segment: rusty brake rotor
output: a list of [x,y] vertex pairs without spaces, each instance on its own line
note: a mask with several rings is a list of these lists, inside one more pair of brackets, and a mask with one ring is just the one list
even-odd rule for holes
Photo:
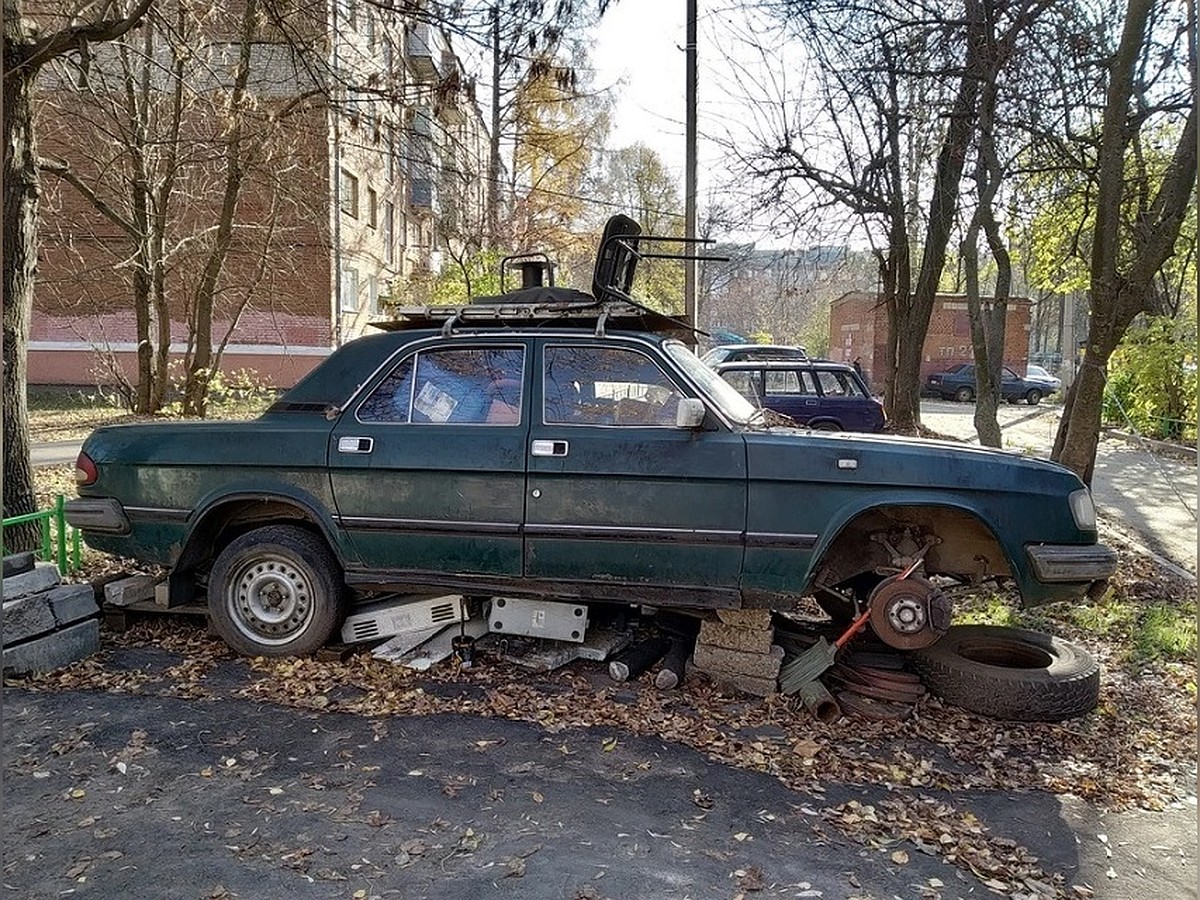
[[909,575],[905,577],[883,581],[872,593],[870,599],[872,629],[880,639],[890,646],[906,650],[920,649],[935,643],[949,628],[951,613],[951,601],[939,588],[920,576]]

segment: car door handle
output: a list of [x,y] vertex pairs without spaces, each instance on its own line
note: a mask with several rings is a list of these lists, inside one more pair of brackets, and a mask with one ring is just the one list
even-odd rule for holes
[[533,440],[531,446],[531,456],[538,456],[564,457],[568,455],[569,446],[567,441],[561,440]]
[[373,448],[373,438],[365,437],[344,436],[339,438],[337,452],[351,454],[368,454],[372,452]]

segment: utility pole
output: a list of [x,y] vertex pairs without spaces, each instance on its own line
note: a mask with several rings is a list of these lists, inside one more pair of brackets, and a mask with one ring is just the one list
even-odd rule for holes
[[[697,6],[698,0],[687,0],[686,45],[685,49],[686,69],[686,117],[685,136],[686,146],[685,169],[685,236],[688,240],[686,252],[693,256],[696,244],[692,243],[697,236]],[[697,323],[697,264],[695,259],[686,259],[684,263],[685,319],[694,327]]]

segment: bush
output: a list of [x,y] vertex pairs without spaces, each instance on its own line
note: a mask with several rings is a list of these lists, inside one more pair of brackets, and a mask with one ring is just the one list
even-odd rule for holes
[[1188,364],[1194,341],[1193,330],[1187,322],[1164,317],[1154,317],[1131,329],[1110,360],[1103,409],[1104,422],[1123,427],[1130,427],[1149,438],[1195,443],[1197,415],[1197,376],[1195,366]]

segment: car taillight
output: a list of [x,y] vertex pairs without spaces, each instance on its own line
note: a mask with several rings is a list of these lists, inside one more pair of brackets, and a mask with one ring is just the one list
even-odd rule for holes
[[98,470],[95,464],[86,453],[81,451],[78,455],[76,462],[75,479],[77,485],[81,486],[85,486],[94,484],[98,477]]

